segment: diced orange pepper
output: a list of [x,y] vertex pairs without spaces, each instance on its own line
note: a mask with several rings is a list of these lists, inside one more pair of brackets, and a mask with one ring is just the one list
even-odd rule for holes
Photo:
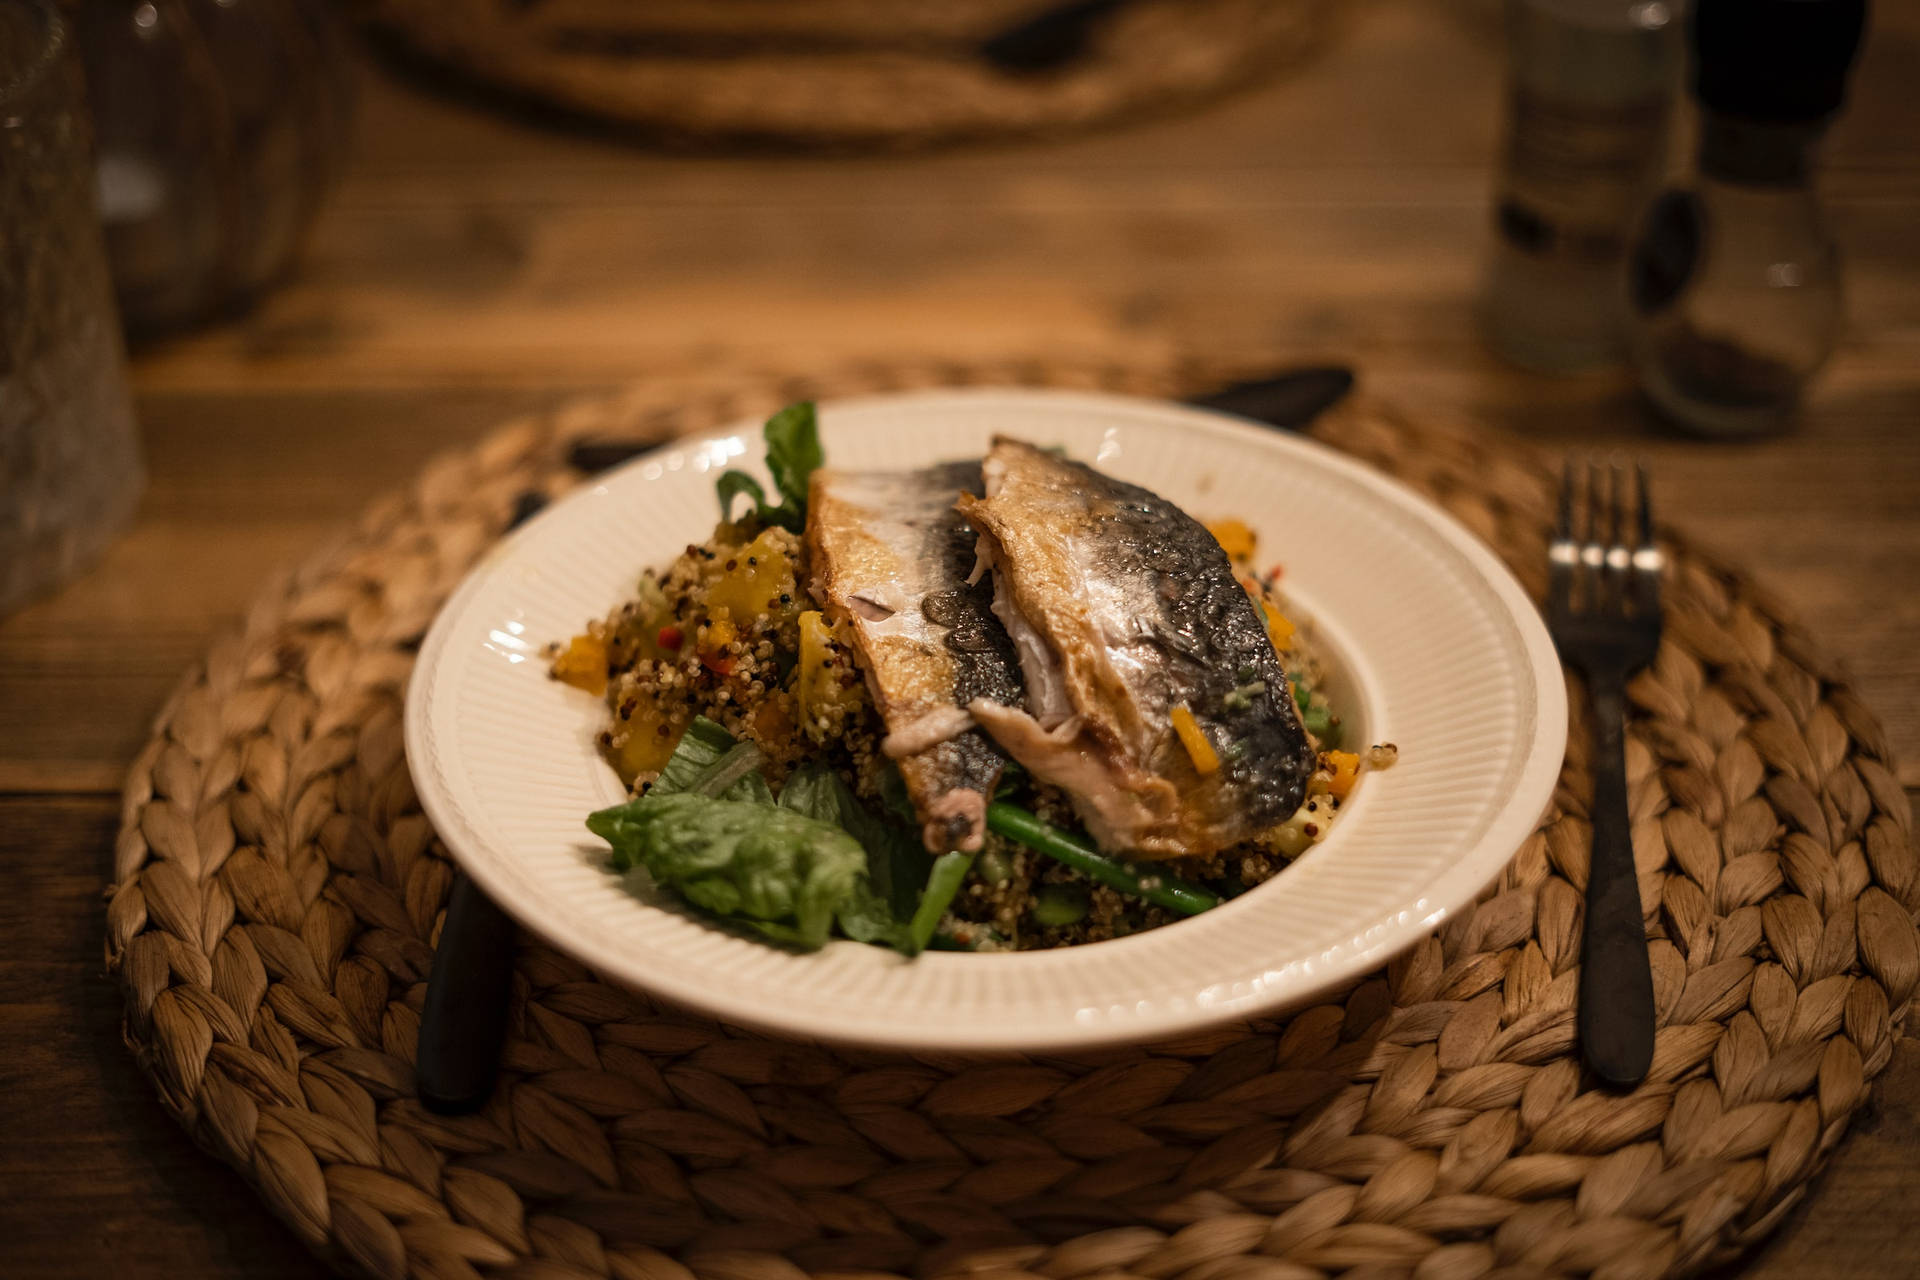
[[583,634],[574,637],[554,661],[551,671],[554,678],[596,696],[604,694],[608,679],[607,649],[603,638],[590,634]]
[[1220,766],[1219,756],[1200,728],[1190,709],[1184,705],[1176,705],[1169,713],[1173,728],[1199,774],[1208,775],[1218,770]]
[[1240,520],[1230,518],[1217,521],[1207,526],[1209,531],[1233,561],[1240,562],[1250,561],[1255,551],[1257,539],[1250,527]]
[[1264,605],[1264,610],[1267,632],[1276,652],[1285,652],[1291,648],[1296,632],[1295,626],[1276,609],[1269,605]]
[[1324,753],[1326,762],[1331,768],[1332,772],[1327,791],[1338,800],[1346,799],[1356,782],[1360,758],[1357,754],[1335,750]]
[[764,743],[782,743],[791,736],[793,728],[791,719],[785,706],[780,702],[771,700],[762,704],[754,713],[752,718],[756,736]]

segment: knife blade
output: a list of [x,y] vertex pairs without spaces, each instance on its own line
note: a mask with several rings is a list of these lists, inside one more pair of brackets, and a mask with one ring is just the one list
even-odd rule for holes
[[[456,872],[423,1006],[416,1060],[416,1089],[422,1104],[439,1114],[466,1114],[483,1107],[496,1083],[504,1037],[516,933],[515,923],[462,872]],[[1355,383],[1352,371],[1339,365],[1296,368],[1272,377],[1238,382],[1187,399],[1187,404],[1239,416],[1279,430],[1300,431],[1347,395]],[[578,440],[567,452],[571,468],[591,476],[657,447],[657,442],[602,438]],[[506,529],[512,531],[545,507],[546,495],[530,489],[520,495]]]

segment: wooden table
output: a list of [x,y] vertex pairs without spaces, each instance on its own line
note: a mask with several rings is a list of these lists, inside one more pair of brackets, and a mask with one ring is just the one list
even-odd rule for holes
[[[302,273],[248,320],[139,355],[134,369],[153,480],[137,527],[80,583],[0,624],[0,1003],[5,1122],[0,1124],[0,1272],[12,1276],[304,1276],[321,1274],[235,1177],[199,1154],[163,1114],[118,1039],[118,994],[101,972],[101,904],[122,776],[165,692],[219,623],[237,616],[259,580],[438,451],[518,411],[656,372],[729,359],[798,365],[876,354],[995,355],[1189,343],[1354,362],[1372,391],[1480,416],[1551,444],[1632,448],[1653,460],[1665,511],[1745,562],[1849,662],[1920,787],[1920,158],[1920,13],[1880,5],[1849,113],[1827,151],[1831,209],[1849,260],[1851,331],[1797,434],[1766,444],[1712,447],[1657,435],[1617,374],[1556,383],[1505,370],[1483,353],[1470,323],[1500,76],[1497,5],[1378,2],[1356,5],[1329,56],[1295,78],[1186,118],[1062,144],[899,159],[670,158],[512,124],[368,71],[357,163],[325,215]],[[1764,1277],[1907,1277],[1919,1269],[1920,1051],[1908,1040],[1822,1184],[1747,1271]]]

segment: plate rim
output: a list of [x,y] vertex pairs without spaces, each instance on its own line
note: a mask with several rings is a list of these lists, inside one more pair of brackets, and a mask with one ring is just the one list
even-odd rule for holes
[[[1550,806],[1568,742],[1568,704],[1562,668],[1544,621],[1516,577],[1481,539],[1437,503],[1399,480],[1312,437],[1236,415],[1152,397],[1067,389],[980,386],[876,393],[821,400],[823,412],[939,404],[1039,404],[1147,415],[1156,429],[1197,430],[1238,437],[1267,449],[1301,449],[1409,510],[1465,560],[1501,603],[1528,659],[1524,675],[1533,693],[1531,723],[1518,727],[1526,756],[1511,793],[1478,842],[1421,888],[1422,897],[1444,899],[1425,914],[1384,928],[1366,945],[1338,947],[1338,955],[1279,992],[1252,991],[1209,1002],[1186,1001],[1184,1009],[1104,1018],[1092,1025],[1068,1018],[1052,1030],[963,1015],[934,1035],[918,1024],[904,1032],[868,1022],[856,1028],[822,1027],[815,1012],[784,1014],[777,1006],[732,995],[724,985],[650,981],[637,964],[575,941],[561,921],[520,897],[502,869],[490,846],[451,798],[424,782],[416,762],[429,758],[429,709],[434,679],[464,609],[520,547],[572,508],[592,501],[621,477],[677,451],[690,454],[755,432],[758,418],[667,439],[565,494],[484,551],[440,607],[421,642],[403,700],[403,733],[407,765],[422,810],[457,867],[523,928],[613,983],[647,992],[668,1004],[734,1026],[818,1043],[907,1051],[1009,1053],[1087,1049],[1164,1039],[1298,1007],[1400,954],[1472,902],[1498,876]],[[996,964],[1079,952],[1072,949],[1004,956],[928,953],[911,963]]]

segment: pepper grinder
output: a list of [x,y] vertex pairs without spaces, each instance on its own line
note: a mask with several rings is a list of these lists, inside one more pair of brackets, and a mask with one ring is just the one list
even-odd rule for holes
[[1731,439],[1777,432],[1793,420],[1806,385],[1830,355],[1842,325],[1841,266],[1813,184],[1816,145],[1844,99],[1847,79],[1865,28],[1866,0],[1696,0],[1691,27],[1691,89],[1699,110],[1699,139],[1692,169],[1657,198],[1640,224],[1628,261],[1628,348],[1639,383],[1657,410],[1682,430]]

